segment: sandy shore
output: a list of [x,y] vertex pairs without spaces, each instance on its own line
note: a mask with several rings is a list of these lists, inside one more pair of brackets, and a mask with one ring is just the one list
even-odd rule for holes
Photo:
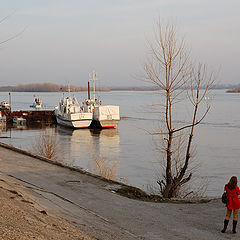
[[36,203],[34,197],[30,195],[25,191],[24,187],[12,181],[7,177],[0,174],[0,239],[7,240],[17,239],[18,240],[25,240],[36,239],[40,240],[47,239],[57,240],[62,239],[71,240],[69,239],[88,240],[93,239],[85,233],[77,228],[71,223],[57,216],[52,212],[46,209],[42,206]]

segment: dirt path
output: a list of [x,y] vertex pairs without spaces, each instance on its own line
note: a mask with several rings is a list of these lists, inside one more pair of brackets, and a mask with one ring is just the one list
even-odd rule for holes
[[44,162],[34,158],[0,147],[0,167],[2,175],[10,177],[14,181],[24,186],[25,190],[34,198],[36,203],[45,206],[46,212],[50,211],[74,223],[78,230],[84,231],[94,238],[106,240],[111,239],[149,239],[153,240],[170,239],[195,239],[199,240],[220,239],[238,239],[240,234],[232,235],[230,229],[225,235],[220,232],[225,213],[225,209],[220,200],[215,200],[205,204],[185,204],[155,203],[138,201],[126,198],[118,195],[112,190],[117,186],[85,174]]

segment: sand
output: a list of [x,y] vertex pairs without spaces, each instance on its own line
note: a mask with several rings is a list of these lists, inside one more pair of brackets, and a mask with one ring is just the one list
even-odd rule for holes
[[25,240],[35,239],[39,240],[50,239],[54,240],[57,239],[71,240],[75,239],[82,240],[88,240],[93,239],[85,233],[77,228],[71,223],[57,216],[52,212],[39,205],[34,202],[34,197],[30,195],[25,191],[23,186],[13,182],[7,177],[0,174],[0,239],[6,240],[10,240],[14,239],[19,240]]

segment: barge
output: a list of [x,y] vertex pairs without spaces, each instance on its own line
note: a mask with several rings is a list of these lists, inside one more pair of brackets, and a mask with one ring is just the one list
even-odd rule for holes
[[4,112],[0,113],[4,116],[6,116],[6,122],[9,123],[13,123],[13,120],[16,118],[21,118],[26,119],[26,124],[29,125],[33,125],[38,123],[51,124],[56,124],[56,118],[53,110],[45,110],[27,111],[22,111],[22,110],[20,111]]

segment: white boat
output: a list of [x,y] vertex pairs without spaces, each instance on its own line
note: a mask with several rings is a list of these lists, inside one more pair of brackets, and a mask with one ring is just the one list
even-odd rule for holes
[[0,111],[10,111],[11,110],[11,106],[8,102],[8,101],[5,100],[1,102],[0,105]]
[[61,99],[60,98],[59,106],[55,107],[55,111],[54,111],[56,118],[58,124],[66,127],[75,128],[88,128],[90,125],[92,121],[92,116],[93,116],[92,112],[85,112],[80,106],[76,98],[75,97],[71,98],[70,93],[70,88],[68,91],[69,93],[67,97],[64,96],[64,93],[63,95]]
[[112,128],[116,127],[120,120],[119,106],[112,105],[108,105],[102,106],[102,101],[97,98],[96,99],[95,93],[96,89],[95,82],[97,80],[97,76],[95,72],[91,73],[93,75],[89,74],[89,81],[93,81],[93,98],[90,97],[90,87],[88,82],[88,99],[87,99],[83,102],[82,107],[85,112],[89,112],[93,113],[93,117],[91,126],[89,127],[106,128]]
[[39,98],[35,98],[34,101],[35,102],[31,105],[30,106],[30,107],[38,109],[41,109],[42,107],[42,102]]

